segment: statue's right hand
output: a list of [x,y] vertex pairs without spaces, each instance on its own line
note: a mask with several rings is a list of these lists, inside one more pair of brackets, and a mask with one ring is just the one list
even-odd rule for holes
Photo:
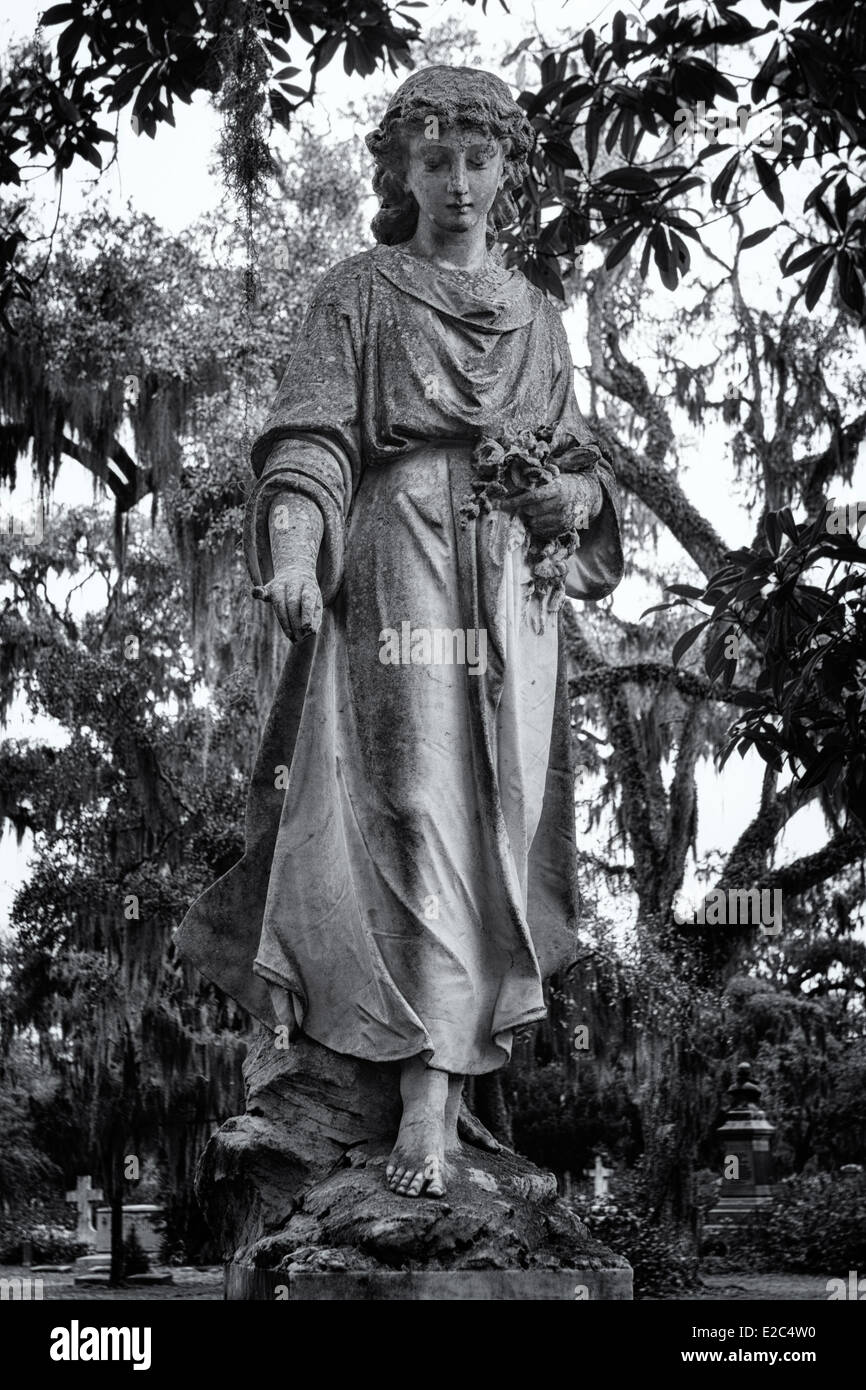
[[290,641],[297,642],[320,629],[323,613],[323,601],[315,575],[304,568],[285,567],[278,570],[268,584],[263,587],[262,597],[271,603],[281,628]]

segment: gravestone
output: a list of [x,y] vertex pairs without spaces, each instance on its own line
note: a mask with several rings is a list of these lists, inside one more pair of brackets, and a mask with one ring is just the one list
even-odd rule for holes
[[[155,1224],[162,1215],[162,1210],[159,1206],[151,1204],[125,1204],[123,1208],[123,1238],[127,1241],[134,1230],[140,1248],[148,1254],[158,1253],[162,1237]],[[111,1207],[101,1206],[97,1210],[96,1251],[102,1253],[110,1253],[111,1245]]]
[[586,1177],[593,1177],[594,1187],[593,1195],[596,1200],[606,1200],[609,1195],[609,1187],[608,1178],[613,1170],[605,1168],[601,1155],[596,1155],[593,1168],[584,1170]]
[[93,1223],[92,1212],[93,1205],[104,1200],[102,1189],[91,1188],[91,1175],[82,1175],[77,1178],[75,1190],[66,1193],[66,1201],[76,1204],[78,1211],[78,1221],[76,1229],[76,1240],[92,1247],[96,1245],[97,1230]]
[[719,1199],[708,1214],[703,1233],[703,1245],[714,1250],[726,1249],[728,1242],[737,1229],[751,1222],[757,1213],[771,1205],[773,1198],[772,1165],[769,1139],[775,1131],[760,1105],[760,1088],[751,1080],[749,1063],[741,1063],[737,1069],[737,1082],[727,1091],[730,1104],[725,1122],[718,1131],[723,1147],[723,1177]]

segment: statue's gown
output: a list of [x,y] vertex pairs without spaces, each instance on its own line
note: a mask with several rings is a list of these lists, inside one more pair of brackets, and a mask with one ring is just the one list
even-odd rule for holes
[[[499,1068],[510,1053],[512,1030],[543,1016],[542,977],[572,958],[578,909],[569,708],[556,616],[538,633],[523,602],[527,569],[523,524],[501,512],[462,527],[458,510],[471,492],[471,442],[507,421],[522,427],[558,422],[567,444],[590,439],[574,399],[571,355],[558,311],[521,274],[498,265],[477,275],[439,268],[398,247],[377,247],[338,264],[319,281],[295,350],[252,456],[257,479],[246,509],[246,554],[255,583],[272,577],[267,515],[275,495],[295,489],[316,499],[326,524],[318,571],[326,608],[319,633],[290,648],[253,772],[247,808],[245,857],[193,904],[179,931],[179,949],[207,976],[272,1028],[276,1024],[268,985],[288,989],[304,1033],[335,1051],[381,1062],[421,1055],[435,1068],[475,1075]],[[622,574],[616,482],[606,464],[597,466],[605,500],[570,567],[569,593],[592,600],[610,593]],[[403,641],[421,629],[486,631],[486,670],[425,662],[424,634],[414,637],[417,664],[391,664],[382,635],[389,628]]]

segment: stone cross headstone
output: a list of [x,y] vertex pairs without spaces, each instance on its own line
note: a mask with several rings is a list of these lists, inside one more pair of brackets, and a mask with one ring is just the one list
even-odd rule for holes
[[76,1239],[91,1245],[95,1243],[97,1232],[93,1223],[91,1211],[92,1205],[104,1201],[102,1190],[91,1188],[91,1175],[82,1175],[77,1178],[75,1190],[66,1194],[66,1200],[76,1204],[78,1211],[78,1222],[76,1230]]
[[596,1155],[593,1168],[584,1171],[587,1177],[592,1177],[594,1181],[594,1198],[599,1199],[606,1199],[609,1195],[609,1187],[608,1178],[613,1170],[605,1168],[601,1155]]

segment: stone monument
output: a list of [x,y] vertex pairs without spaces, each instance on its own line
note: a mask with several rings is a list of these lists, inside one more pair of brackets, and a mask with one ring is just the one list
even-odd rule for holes
[[609,1196],[609,1178],[613,1170],[605,1167],[601,1154],[596,1154],[593,1167],[584,1171],[585,1176],[593,1178],[593,1195],[595,1201],[606,1201]]
[[542,979],[573,961],[579,909],[567,672],[557,615],[565,596],[598,600],[618,584],[623,566],[616,480],[576,407],[570,350],[558,309],[497,253],[498,232],[515,216],[511,193],[526,177],[534,132],[504,82],[475,68],[434,67],[411,74],[366,142],[375,162],[376,246],[337,264],[316,285],[297,344],[251,456],[255,480],[246,505],[244,545],[256,597],[266,602],[291,644],[251,779],[244,858],[195,903],[179,928],[178,949],[263,1025],[246,1062],[247,1111],[213,1136],[200,1165],[197,1193],[226,1254],[228,1298],[630,1298],[628,1263],[598,1245],[557,1197],[554,1177],[500,1147],[462,1105],[463,1078],[493,1072],[508,1062],[515,1030],[545,1016]]
[[95,1248],[97,1237],[97,1229],[93,1222],[93,1206],[104,1201],[103,1190],[91,1188],[91,1175],[81,1175],[77,1177],[75,1189],[66,1193],[66,1201],[76,1205],[78,1214],[76,1233],[76,1242]]
[[[161,1247],[162,1235],[157,1225],[164,1214],[162,1208],[154,1204],[124,1204],[122,1210],[123,1232],[124,1241],[129,1240],[134,1232],[141,1250],[150,1255],[156,1255]],[[108,1206],[100,1206],[97,1210],[96,1249],[97,1253],[110,1254],[111,1247],[112,1209]]]
[[723,1148],[723,1176],[719,1200],[708,1214],[702,1235],[703,1248],[714,1250],[726,1249],[737,1228],[752,1221],[756,1213],[772,1204],[773,1196],[772,1167],[770,1141],[775,1129],[760,1106],[760,1089],[750,1077],[750,1064],[742,1063],[738,1066],[736,1083],[728,1090],[729,1107],[725,1121],[718,1131]]

